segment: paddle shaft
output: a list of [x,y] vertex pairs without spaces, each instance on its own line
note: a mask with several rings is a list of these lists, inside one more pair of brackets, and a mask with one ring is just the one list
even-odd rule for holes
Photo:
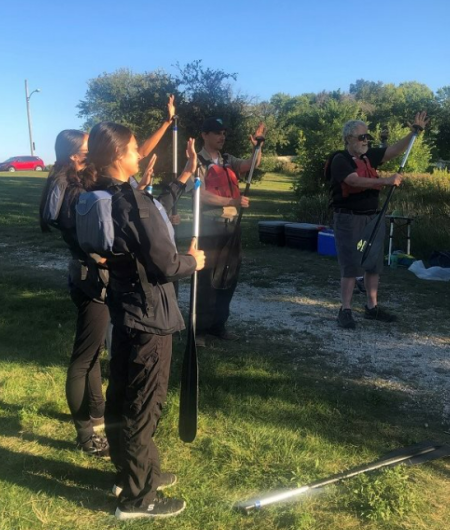
[[258,509],[265,506],[293,498],[314,489],[316,489],[368,472],[383,468],[384,467],[393,466],[421,456],[428,455],[432,459],[432,453],[436,451],[436,458],[443,456],[441,452],[437,452],[442,445],[434,444],[424,447],[419,445],[410,447],[404,449],[404,455],[388,456],[382,459],[353,469],[307,485],[270,496],[257,500],[239,503],[236,508],[247,513],[254,509]]
[[[213,282],[216,288],[223,289],[228,288],[228,278],[230,270],[230,261],[237,253],[238,247],[240,243],[239,240],[240,226],[244,209],[240,207],[238,216],[235,224],[233,233],[225,246],[223,247],[217,260],[218,265],[224,263],[223,269],[218,272],[218,281],[215,280],[215,270],[213,273]],[[264,137],[257,137],[256,139],[257,143],[254,150],[250,168],[246,180],[246,186],[242,196],[248,196],[254,171]]]
[[[397,186],[391,186],[389,190],[385,201],[381,210],[378,214],[372,231],[370,235],[363,253],[361,262],[364,262],[368,255],[378,232],[378,230],[387,210],[389,203],[396,187]],[[398,170],[398,173],[402,173],[406,164],[408,158],[415,141],[418,135],[418,130],[415,130],[411,138],[402,160],[402,161]]]
[[[189,443],[195,439],[197,431],[198,413],[198,364],[196,343],[195,339],[196,327],[197,285],[198,280],[197,271],[194,271],[191,280],[190,299],[189,322],[187,342],[183,360],[181,380],[180,399],[179,434],[182,441]],[[200,179],[197,170],[194,189],[194,212],[193,235],[197,247],[198,241],[200,229]]]
[[[173,181],[176,181],[178,177],[178,117],[176,114],[173,118],[172,137],[172,150],[173,172]],[[177,207],[176,202],[172,209],[172,214],[175,215],[177,214]]]

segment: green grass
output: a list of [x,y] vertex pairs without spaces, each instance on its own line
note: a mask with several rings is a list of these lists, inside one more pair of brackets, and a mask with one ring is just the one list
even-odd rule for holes
[[[239,326],[245,340],[225,346],[217,342],[199,351],[200,375],[200,411],[198,436],[193,444],[182,444],[177,435],[179,382],[184,343],[175,338],[172,374],[167,403],[156,437],[165,469],[177,472],[180,481],[169,493],[185,498],[189,506],[182,516],[160,522],[118,523],[113,516],[116,501],[108,494],[114,479],[113,466],[106,460],[94,460],[74,450],[74,432],[64,394],[65,374],[75,327],[75,311],[66,293],[64,272],[38,267],[33,263],[66,252],[57,232],[44,236],[40,234],[37,223],[38,202],[44,175],[13,175],[0,175],[0,251],[2,255],[0,286],[0,530],[99,530],[125,528],[195,530],[329,530],[333,529],[443,530],[450,518],[449,493],[450,465],[444,459],[423,466],[370,475],[284,505],[278,505],[247,517],[231,510],[233,503],[264,492],[302,485],[375,459],[392,449],[424,439],[445,437],[440,424],[423,405],[410,402],[399,390],[374,388],[363,379],[329,366],[326,356],[317,356],[318,345],[308,336],[293,336],[266,330],[263,322],[257,327]],[[288,216],[292,198],[291,178],[271,174],[251,189],[251,209],[244,219],[245,258],[241,281],[262,287],[285,282],[293,283],[300,293],[305,285],[321,286],[338,278],[336,261],[296,250],[260,245],[257,236],[257,220]],[[408,309],[426,313],[431,304],[441,310],[443,327],[449,319],[449,286],[430,282],[419,283],[400,270],[388,271],[383,281],[383,289],[396,288],[399,293],[416,289],[417,306]],[[183,219],[189,220],[189,200],[184,198],[180,207]],[[186,238],[189,233],[189,222],[183,228]],[[103,359],[103,372],[107,374],[107,361]],[[420,324],[429,330],[426,319]]]

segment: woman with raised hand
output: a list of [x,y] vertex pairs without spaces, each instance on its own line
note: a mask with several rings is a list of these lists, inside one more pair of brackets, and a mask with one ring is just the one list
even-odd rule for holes
[[[152,196],[132,187],[129,182],[130,177],[138,172],[141,157],[136,139],[128,128],[118,124],[106,122],[96,125],[90,133],[88,163],[84,173],[88,180],[95,180],[99,188],[108,190],[113,194],[111,203],[114,234],[112,254],[107,256],[110,275],[107,300],[113,326],[110,372],[105,414],[106,431],[110,447],[111,458],[117,469],[115,493],[119,495],[116,517],[121,520],[166,517],[180,513],[185,507],[185,501],[156,495],[157,491],[176,482],[173,474],[161,472],[158,451],[153,439],[167,393],[172,349],[172,334],[185,327],[179,310],[172,282],[187,276],[204,267],[204,252],[196,250],[194,242],[186,255],[178,254],[169,232],[167,223]],[[184,183],[196,168],[196,158],[194,157],[179,179]],[[170,192],[164,197],[165,208],[170,209],[176,194]],[[190,154],[196,153],[192,139],[188,146]]]
[[[103,394],[99,356],[104,344],[106,326],[109,320],[109,311],[104,303],[107,280],[107,272],[99,269],[94,259],[84,253],[78,244],[75,223],[75,205],[81,192],[94,188],[94,182],[80,177],[79,172],[84,169],[87,150],[88,134],[75,130],[64,130],[58,134],[55,145],[56,161],[48,177],[42,196],[40,208],[40,222],[42,231],[49,231],[49,224],[60,229],[63,238],[69,248],[72,258],[69,263],[69,283],[70,295],[77,308],[77,323],[74,343],[66,380],[66,396],[77,434],[77,446],[89,455],[98,456],[107,456],[109,452],[107,438],[96,435],[95,430],[103,428],[105,404]],[[59,201],[59,208],[54,206]]]
[[[42,195],[40,207],[40,224],[43,232],[50,231],[49,225],[60,229],[64,240],[67,244],[72,256],[69,266],[69,285],[71,297],[77,308],[77,321],[75,338],[66,379],[66,396],[77,434],[77,447],[89,455],[98,456],[106,456],[110,453],[107,439],[95,433],[104,428],[104,414],[105,404],[103,394],[99,356],[104,346],[106,329],[109,321],[109,311],[104,303],[108,274],[106,267],[101,264],[98,256],[85,254],[78,244],[75,226],[75,206],[81,193],[95,188],[96,184],[88,176],[79,174],[85,167],[87,152],[88,133],[75,130],[65,130],[58,134],[55,145],[56,161],[49,175]],[[158,130],[145,141],[140,149],[140,156],[147,157],[159,142],[170,125],[175,114],[174,96],[170,95],[167,106],[167,118]]]

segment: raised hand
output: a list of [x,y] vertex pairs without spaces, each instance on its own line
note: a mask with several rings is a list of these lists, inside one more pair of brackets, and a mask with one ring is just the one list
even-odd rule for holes
[[190,137],[187,143],[186,154],[188,161],[185,171],[187,171],[194,174],[197,168],[197,154],[195,150],[195,139]]
[[266,127],[264,123],[265,122],[260,122],[254,134],[250,136],[250,140],[255,147],[257,144],[257,139],[263,137],[261,138],[265,138],[266,132]]
[[157,155],[153,154],[149,161],[149,162],[143,176],[140,181],[138,186],[137,189],[142,190],[146,188],[148,186],[152,184],[153,179],[154,167],[157,159]]
[[412,124],[408,122],[408,126],[410,127],[412,131],[415,131],[417,128],[419,131],[423,131],[430,120],[427,116],[426,110],[421,112],[418,112],[415,116],[414,121]]
[[167,106],[168,114],[168,121],[172,121],[176,113],[176,111],[174,101],[175,97],[172,93],[169,97]]

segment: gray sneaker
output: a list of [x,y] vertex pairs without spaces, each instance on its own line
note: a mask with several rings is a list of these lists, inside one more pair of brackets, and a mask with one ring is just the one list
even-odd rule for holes
[[352,315],[352,311],[349,309],[344,309],[341,307],[339,311],[338,318],[337,317],[338,326],[344,329],[355,329],[356,325]]

